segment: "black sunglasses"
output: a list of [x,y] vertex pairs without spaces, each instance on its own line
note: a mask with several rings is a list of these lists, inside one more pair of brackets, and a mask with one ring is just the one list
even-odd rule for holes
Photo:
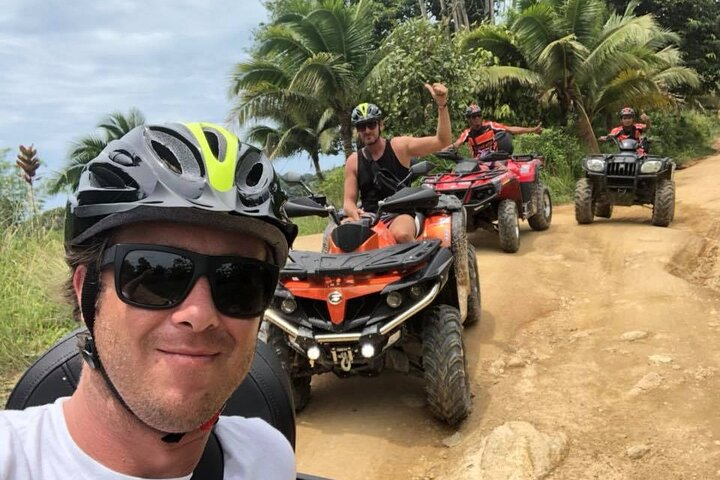
[[359,131],[371,130],[375,129],[378,125],[378,121],[371,121],[369,122],[361,123],[356,125],[356,129]]
[[471,118],[482,118],[482,114],[475,113],[477,114],[472,114],[468,117]]
[[251,318],[262,314],[271,302],[279,278],[279,267],[257,259],[235,256],[211,256],[181,249],[158,245],[136,244],[115,244],[108,248],[104,254],[101,267],[113,265],[117,296],[126,304],[149,309],[170,309],[182,303],[189,294],[198,278],[206,276],[211,287],[212,296],[216,309],[224,315],[237,318]]

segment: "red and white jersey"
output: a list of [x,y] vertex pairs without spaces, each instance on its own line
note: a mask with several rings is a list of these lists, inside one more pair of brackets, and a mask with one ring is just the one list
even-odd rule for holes
[[634,139],[639,141],[642,135],[647,128],[646,124],[636,123],[628,127],[620,126],[613,128],[609,135],[615,136],[620,140],[624,140],[630,138]]
[[494,135],[501,131],[507,130],[506,126],[500,123],[487,121],[483,121],[482,126],[478,129],[467,128],[461,133],[455,144],[469,143],[473,156],[478,157],[487,151],[496,150]]

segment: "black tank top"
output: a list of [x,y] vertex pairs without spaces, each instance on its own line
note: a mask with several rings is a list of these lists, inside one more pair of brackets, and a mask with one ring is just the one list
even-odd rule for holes
[[365,148],[358,151],[358,186],[363,210],[369,212],[376,212],[378,208],[378,202],[383,199],[397,192],[397,184],[408,176],[409,170],[400,163],[391,145],[391,141],[387,139],[385,149],[381,157],[374,162]]

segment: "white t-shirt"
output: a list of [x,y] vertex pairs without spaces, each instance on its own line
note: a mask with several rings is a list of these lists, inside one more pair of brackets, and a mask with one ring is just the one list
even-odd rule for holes
[[[71,437],[66,424],[62,406],[66,396],[51,404],[29,408],[22,411],[0,411],[0,480],[65,480],[69,479],[106,480],[139,480],[139,477],[128,476],[111,470],[94,460],[78,447]],[[221,416],[215,430],[223,449],[224,465],[224,479],[269,479],[287,480],[296,478],[294,453],[287,439],[278,431],[261,419]],[[193,475],[189,475],[175,480],[188,480]]]

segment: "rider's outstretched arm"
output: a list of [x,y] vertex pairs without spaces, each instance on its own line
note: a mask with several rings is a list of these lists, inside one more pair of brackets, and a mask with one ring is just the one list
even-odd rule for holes
[[542,125],[541,123],[534,127],[528,127],[508,126],[505,128],[510,134],[517,135],[531,133],[542,133]]
[[428,84],[425,85],[435,101],[438,109],[438,122],[435,136],[419,137],[397,137],[393,139],[393,148],[403,163],[408,162],[410,157],[417,157],[424,156],[442,149],[448,146],[452,142],[451,124],[448,110],[447,99],[447,89],[442,83],[436,83],[431,86]]

